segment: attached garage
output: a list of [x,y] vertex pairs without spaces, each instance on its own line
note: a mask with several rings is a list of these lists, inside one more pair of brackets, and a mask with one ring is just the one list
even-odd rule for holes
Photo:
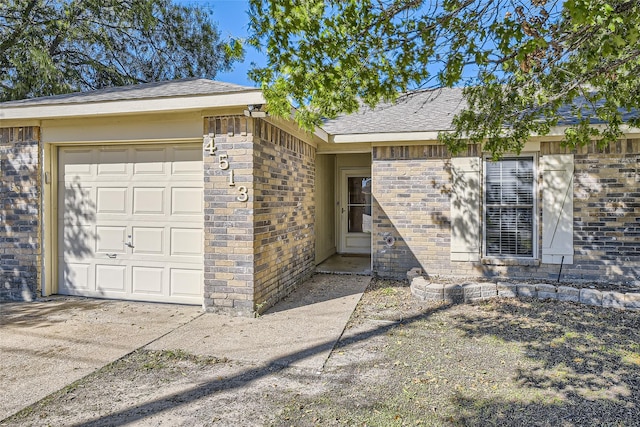
[[118,145],[116,146],[60,148],[58,156],[58,290],[59,294],[153,301],[201,304],[203,293],[203,182],[202,151],[199,145]]
[[266,102],[259,89],[201,79],[176,80],[2,103],[0,107],[0,174],[7,183],[3,188],[6,224],[3,237],[1,298],[18,299],[57,294],[142,301],[201,305],[207,311],[250,316],[269,307],[313,273],[314,231],[315,155],[318,143],[327,141],[325,133],[306,134],[290,121],[267,117],[261,109]]
[[[0,106],[0,143],[5,148],[0,176],[12,183],[7,215],[12,227],[6,229],[6,244],[14,251],[5,253],[2,273],[6,279],[0,295],[13,299],[56,294],[144,301],[202,305],[211,305],[211,292],[205,285],[215,273],[211,267],[212,245],[205,237],[213,232],[212,193],[210,182],[212,165],[221,173],[230,173],[218,167],[217,157],[203,155],[203,137],[208,131],[208,117],[241,116],[248,105],[261,105],[265,102],[260,89],[202,79],[185,79],[8,102]],[[232,163],[230,171],[236,173],[238,182],[243,182],[239,163]],[[218,191],[231,187],[226,182]],[[247,305],[254,306],[247,295]]]

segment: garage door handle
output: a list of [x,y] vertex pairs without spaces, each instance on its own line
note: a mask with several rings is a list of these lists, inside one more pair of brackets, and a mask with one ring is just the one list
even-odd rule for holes
[[118,255],[114,253],[112,254],[108,254],[107,252],[106,256],[112,259],[116,258],[117,256]]

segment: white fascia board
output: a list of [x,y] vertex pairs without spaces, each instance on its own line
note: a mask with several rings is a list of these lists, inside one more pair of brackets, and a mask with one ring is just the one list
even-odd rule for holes
[[388,142],[426,141],[436,141],[439,133],[438,131],[425,131],[423,132],[404,132],[382,133],[360,134],[338,134],[330,137],[330,142],[337,143]]
[[148,99],[123,100],[96,102],[41,105],[29,105],[0,108],[0,121],[22,119],[38,119],[118,115],[123,115],[141,113],[200,110],[209,108],[243,106],[251,104],[262,104],[266,102],[260,90],[248,92],[239,92],[199,96],[167,97]]
[[[566,130],[571,128],[572,126],[565,125],[563,126],[559,126],[551,127],[549,133],[541,136],[536,134],[532,134],[532,137],[539,137],[543,138],[549,136],[554,137],[559,137],[564,138]],[[640,129],[622,124],[619,129],[622,131],[625,136],[637,135],[640,134]],[[603,130],[607,127],[603,124],[590,125],[590,127],[600,130]]]
[[[397,142],[438,141],[438,136],[441,131],[424,131],[422,132],[404,132],[384,133],[342,134],[328,135],[328,142],[337,144],[344,143],[380,143]],[[565,131],[571,126],[557,126],[551,128],[549,133],[545,135],[532,134],[530,138],[540,139],[544,140],[545,138],[564,139]],[[626,137],[635,137],[640,135],[640,129],[624,125],[620,127]],[[604,125],[593,125],[594,128],[604,129]]]
[[329,142],[330,137],[328,133],[321,128],[317,126],[316,126],[313,132],[314,135],[318,138],[324,142]]

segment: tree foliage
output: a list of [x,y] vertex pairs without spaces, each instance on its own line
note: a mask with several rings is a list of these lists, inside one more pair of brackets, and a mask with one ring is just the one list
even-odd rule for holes
[[219,33],[204,11],[193,7],[174,4],[171,0],[3,0],[0,4],[0,100],[8,100],[154,81],[191,77],[213,78],[219,70],[228,69],[232,61],[242,57],[241,45],[233,40],[226,42],[220,39]]
[[[356,111],[362,102],[370,106],[395,99],[410,90],[423,90],[435,87],[463,86],[468,107],[454,118],[452,132],[441,133],[441,139],[454,151],[469,142],[482,142],[486,150],[499,154],[508,151],[519,151],[531,134],[546,134],[569,114],[576,120],[565,132],[568,145],[578,145],[597,137],[605,144],[621,136],[624,118],[632,126],[640,125],[636,115],[631,114],[640,107],[640,4],[637,0],[433,0],[251,0],[251,42],[266,52],[267,66],[252,70],[252,77],[263,85],[272,114],[289,115],[290,104],[297,106],[296,120],[307,129],[320,124],[322,119]],[[590,126],[595,122],[602,123],[600,127]]]

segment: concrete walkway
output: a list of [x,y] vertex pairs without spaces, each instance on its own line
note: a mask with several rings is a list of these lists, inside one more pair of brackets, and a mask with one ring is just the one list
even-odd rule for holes
[[371,279],[363,276],[316,275],[298,288],[295,292],[258,318],[233,318],[212,314],[203,315],[145,347],[152,350],[168,350],[181,349],[193,354],[228,358],[234,360],[263,364],[288,365],[321,371],[335,344],[339,339],[350,317]]
[[201,307],[65,297],[58,297],[31,303],[4,303],[0,305],[0,387],[2,394],[0,401],[0,421],[5,418],[100,368],[140,348],[181,350],[198,355],[207,355],[258,364],[290,365],[321,370],[370,280],[370,277],[317,275],[264,315],[255,319],[237,318],[201,313]]

